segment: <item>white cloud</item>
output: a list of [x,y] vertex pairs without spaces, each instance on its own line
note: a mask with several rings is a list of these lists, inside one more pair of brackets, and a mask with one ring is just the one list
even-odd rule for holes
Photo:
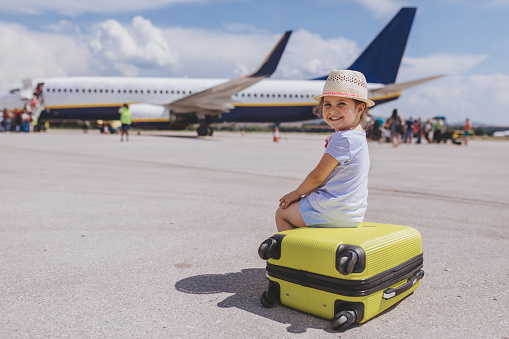
[[88,50],[85,45],[72,37],[68,35],[51,33],[43,33],[35,31],[30,31],[22,25],[0,22],[0,46],[2,46],[2,53],[0,56],[0,89],[3,94],[13,86],[20,84],[22,79],[27,78],[36,78],[50,76],[65,76],[69,74],[87,73],[87,61],[89,58]]
[[400,8],[405,6],[405,1],[395,0],[355,0],[359,3],[364,7],[374,13],[376,17],[380,18],[382,17],[386,17],[394,15]]
[[411,80],[422,77],[439,74],[444,74],[453,75],[468,71],[487,59],[488,59],[488,55],[464,55],[442,54],[436,54],[423,57],[404,57],[402,61],[402,65],[397,79]]
[[178,63],[178,59],[177,55],[170,47],[159,28],[154,27],[150,21],[138,16],[133,18],[131,26],[127,27],[123,27],[120,23],[114,20],[108,20],[97,25],[93,28],[94,38],[90,41],[90,45],[94,60],[96,66],[100,72],[108,74],[119,74],[133,76],[138,75],[145,68],[155,68],[162,69],[175,67]]
[[332,39],[323,39],[320,35],[309,32],[305,30],[300,30],[294,33],[285,52],[284,59],[279,67],[278,74],[274,74],[283,78],[302,79],[314,78],[328,74],[333,69],[348,68],[361,51],[357,44],[350,40],[341,37]]
[[[167,40],[172,42],[172,46],[177,50],[181,64],[179,69],[176,69],[174,75],[197,77],[217,77],[230,78],[251,73],[260,65],[276,43],[282,36],[278,34],[269,34],[259,31],[240,34],[231,32],[210,31],[198,29],[171,28],[163,30]],[[299,30],[292,33],[288,44],[273,78],[300,79],[306,79],[326,75],[334,68],[344,68],[349,66],[361,51],[355,42],[343,38],[325,39],[318,35],[304,30]]]
[[71,22],[67,20],[61,19],[58,23],[47,26],[46,28],[50,31],[57,33],[63,33],[67,32],[72,33],[81,33],[81,31],[79,27],[75,25]]

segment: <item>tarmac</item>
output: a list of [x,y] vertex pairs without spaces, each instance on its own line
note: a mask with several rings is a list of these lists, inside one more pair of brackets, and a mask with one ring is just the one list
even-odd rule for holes
[[389,311],[343,332],[331,331],[329,321],[276,304],[273,308],[264,309],[258,300],[266,287],[265,262],[256,254],[260,243],[276,232],[274,214],[280,197],[297,187],[322,156],[325,135],[281,134],[281,141],[274,142],[271,134],[216,132],[213,137],[197,138],[193,132],[143,132],[121,143],[119,135],[101,135],[95,131],[50,130],[44,133],[0,134],[0,338],[384,338],[509,338],[509,141],[471,140],[468,146],[448,144],[404,144],[394,149],[390,144],[369,143],[371,162],[368,205],[365,221],[413,226],[422,233],[425,275],[419,288]]

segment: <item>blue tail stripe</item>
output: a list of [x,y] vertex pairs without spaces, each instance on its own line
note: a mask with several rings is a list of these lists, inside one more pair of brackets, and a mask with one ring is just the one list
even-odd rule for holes
[[398,13],[349,68],[349,69],[362,72],[365,76],[368,83],[373,83],[390,84],[395,83],[397,75],[415,14],[417,8],[402,8]]
[[[368,83],[373,83],[390,84],[395,83],[397,75],[416,11],[416,7],[407,7],[400,10],[356,60],[348,69],[362,72],[365,76]],[[326,80],[328,75],[313,79],[314,80]]]

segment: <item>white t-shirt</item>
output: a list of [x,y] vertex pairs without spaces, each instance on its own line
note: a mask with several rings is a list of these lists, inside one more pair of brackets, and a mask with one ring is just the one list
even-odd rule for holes
[[307,199],[312,208],[324,215],[330,218],[341,221],[350,222],[362,222],[367,207],[368,185],[368,175],[370,167],[370,163],[368,147],[365,132],[352,130],[336,132],[332,135],[324,151],[339,161],[338,165],[332,172],[324,183],[303,199]]

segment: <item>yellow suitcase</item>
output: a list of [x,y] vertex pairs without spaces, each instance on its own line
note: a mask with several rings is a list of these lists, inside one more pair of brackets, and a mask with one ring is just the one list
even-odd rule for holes
[[355,228],[318,228],[308,227],[277,233],[262,243],[258,251],[261,258],[267,261],[267,272],[269,280],[269,286],[260,299],[263,306],[272,307],[278,299],[283,305],[332,320],[331,324],[334,329],[344,330],[354,323],[362,323],[387,309],[413,292],[419,285],[424,274],[423,267],[422,242],[420,233],[413,228],[405,226],[364,222]]

